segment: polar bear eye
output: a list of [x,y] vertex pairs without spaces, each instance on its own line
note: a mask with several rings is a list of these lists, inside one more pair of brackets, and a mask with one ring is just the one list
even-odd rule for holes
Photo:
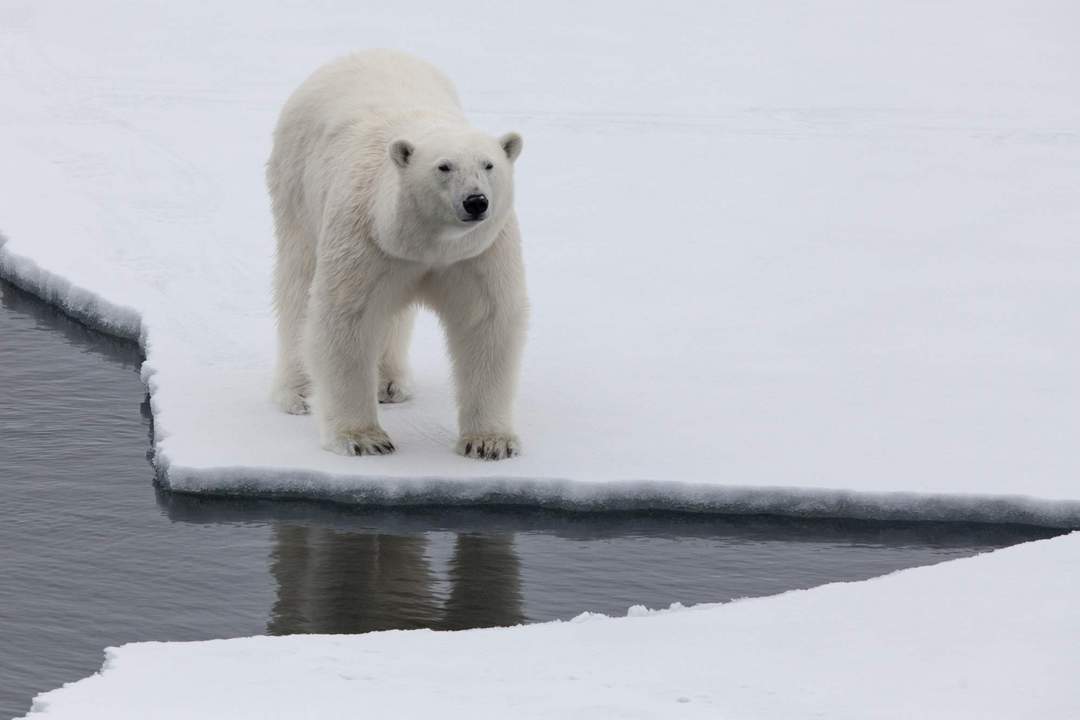
[[451,171],[451,165],[448,163],[443,163],[438,166],[438,169],[440,172],[447,173]]
[[485,162],[484,169],[489,171],[493,169],[494,167],[493,163],[489,162]]

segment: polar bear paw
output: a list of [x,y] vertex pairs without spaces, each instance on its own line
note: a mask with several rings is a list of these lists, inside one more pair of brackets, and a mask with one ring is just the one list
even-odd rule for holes
[[337,454],[349,456],[384,455],[392,454],[396,449],[386,432],[380,428],[375,427],[361,430],[342,432],[338,434],[329,442],[324,444],[324,448]]
[[273,393],[273,400],[285,413],[296,415],[310,414],[310,408],[307,399],[301,391],[293,388],[285,387],[277,387]]
[[499,460],[513,457],[520,454],[520,442],[516,435],[500,433],[464,434],[459,441],[456,449],[458,453],[466,457],[485,460]]
[[390,404],[404,402],[412,397],[412,390],[410,385],[404,380],[389,379],[380,378],[378,392],[378,399],[379,403]]

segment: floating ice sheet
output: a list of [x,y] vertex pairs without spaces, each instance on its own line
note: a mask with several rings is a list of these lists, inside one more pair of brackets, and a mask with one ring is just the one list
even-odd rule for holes
[[[143,342],[154,416],[156,462],[172,489],[195,492],[285,494],[368,502],[512,502],[588,508],[649,507],[863,517],[1004,520],[1080,527],[1079,374],[1080,94],[1074,8],[1014,18],[1020,4],[960,2],[944,8],[765,2],[739,10],[704,3],[658,14],[648,7],[545,3],[508,13],[496,5],[448,15],[418,1],[371,9],[346,2],[311,8],[102,3],[28,3],[2,11],[0,90],[0,273],[93,325]],[[517,178],[533,312],[518,411],[524,457],[483,464],[454,456],[455,416],[442,338],[430,317],[420,324],[414,349],[416,400],[380,411],[399,452],[391,457],[342,458],[320,450],[313,421],[278,413],[267,398],[274,347],[268,283],[274,245],[261,173],[276,112],[293,86],[327,58],[368,45],[400,47],[422,53],[452,75],[474,120],[494,133],[517,128],[527,139]]]

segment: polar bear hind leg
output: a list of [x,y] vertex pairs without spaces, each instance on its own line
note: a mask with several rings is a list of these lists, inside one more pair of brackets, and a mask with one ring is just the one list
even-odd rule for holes
[[290,414],[309,414],[310,381],[302,360],[302,338],[308,300],[308,294],[314,271],[314,256],[306,247],[306,240],[298,235],[301,231],[280,217],[277,224],[278,251],[274,274],[274,301],[278,319],[278,353],[271,397],[283,411]]
[[407,356],[417,310],[416,305],[410,305],[396,315],[391,323],[387,336],[386,344],[379,362],[379,383],[378,398],[380,403],[400,403],[412,398],[412,388]]

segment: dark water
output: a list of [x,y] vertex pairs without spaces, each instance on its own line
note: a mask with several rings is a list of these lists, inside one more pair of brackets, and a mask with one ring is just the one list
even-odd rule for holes
[[358,632],[388,628],[457,628],[569,618],[585,610],[622,614],[633,603],[655,607],[769,594],[833,581],[863,579],[898,569],[962,556],[1056,533],[1031,527],[916,523],[903,524],[769,518],[637,514],[597,515],[490,509],[364,510],[298,502],[217,499],[171,495],[155,488],[146,458],[150,429],[136,347],[92,332],[6,284],[0,287],[0,718],[24,713],[35,693],[90,674],[100,666],[102,648],[136,640],[191,640],[267,633]]

